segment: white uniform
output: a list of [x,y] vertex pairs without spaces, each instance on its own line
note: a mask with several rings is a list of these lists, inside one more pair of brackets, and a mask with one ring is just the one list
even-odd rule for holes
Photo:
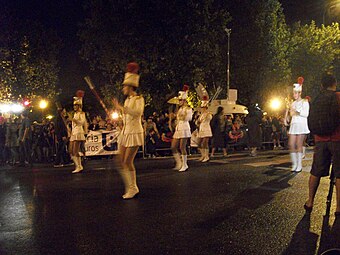
[[310,132],[308,125],[307,119],[309,114],[309,104],[307,100],[303,99],[299,101],[294,101],[291,106],[291,108],[298,112],[298,115],[296,115],[292,116],[291,125],[290,124],[289,134],[296,135],[305,134],[309,134]]
[[143,96],[133,96],[126,99],[124,104],[123,115],[123,128],[120,135],[118,143],[122,146],[127,147],[144,146],[144,132],[142,124],[142,117],[144,110],[145,103]]
[[87,130],[87,124],[86,117],[84,112],[76,112],[72,121],[72,131],[70,139],[70,141],[85,141],[85,130]]
[[178,111],[177,116],[177,123],[175,132],[173,138],[178,139],[185,138],[189,138],[191,137],[191,133],[189,121],[191,121],[192,120],[193,112],[191,108],[186,106],[185,107],[181,107]]
[[200,125],[199,128],[198,137],[201,138],[212,137],[212,133],[211,129],[210,122],[212,119],[212,114],[208,112],[205,112],[204,114],[203,112],[199,118]]

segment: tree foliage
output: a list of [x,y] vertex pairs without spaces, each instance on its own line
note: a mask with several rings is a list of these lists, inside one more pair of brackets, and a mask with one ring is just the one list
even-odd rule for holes
[[233,32],[232,37],[232,84],[238,89],[240,97],[244,103],[259,102],[266,100],[272,94],[281,92],[290,79],[291,70],[289,65],[290,39],[290,32],[285,20],[281,5],[278,0],[259,0],[255,1],[248,0],[239,2],[241,12],[237,15],[239,19],[234,22],[238,30]]
[[40,25],[36,23],[26,22],[20,22],[9,19],[5,16],[1,16],[0,29],[0,84],[1,96],[0,100],[5,101],[17,100],[21,98],[32,98],[36,97],[53,98],[56,94],[56,86],[58,79],[58,55],[61,44],[60,40],[53,32],[47,31]]
[[112,94],[117,94],[119,89],[115,84],[123,79],[124,68],[127,62],[133,60],[141,64],[141,87],[144,93],[149,95],[155,108],[163,108],[164,102],[158,98],[179,90],[184,83],[205,82],[211,90],[218,84],[225,82],[225,45],[226,37],[223,30],[230,19],[229,14],[221,1],[207,0],[193,1],[166,1],[148,0],[144,1],[132,0],[125,1],[119,0],[90,0],[85,7],[89,16],[81,27],[79,35],[83,43],[81,53],[83,58],[89,62],[90,66],[94,69],[100,70],[107,80],[107,84],[112,87]]
[[339,68],[340,48],[340,32],[338,23],[334,23],[331,25],[318,27],[313,21],[309,24],[303,25],[296,23],[292,30],[292,37],[291,44],[292,50],[290,59],[293,77],[303,76],[305,78],[304,89],[305,93],[313,96],[317,94],[319,90],[321,77],[324,72],[336,73]]

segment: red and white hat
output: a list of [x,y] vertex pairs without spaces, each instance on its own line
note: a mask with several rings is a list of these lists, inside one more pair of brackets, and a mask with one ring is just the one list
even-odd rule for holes
[[82,90],[78,90],[76,93],[76,95],[74,98],[73,96],[74,102],[73,104],[76,105],[83,105],[83,98],[85,94],[86,93]]
[[138,74],[139,69],[139,65],[135,62],[131,62],[127,64],[127,66],[126,71],[123,83],[123,85],[127,85],[135,87],[139,87],[139,81],[140,77]]
[[293,86],[294,86],[293,91],[296,92],[302,92],[302,87],[304,80],[304,78],[303,77],[299,77],[298,79],[298,83],[294,83]]
[[184,85],[182,91],[179,91],[178,98],[180,100],[186,100],[188,97],[189,86],[188,85]]

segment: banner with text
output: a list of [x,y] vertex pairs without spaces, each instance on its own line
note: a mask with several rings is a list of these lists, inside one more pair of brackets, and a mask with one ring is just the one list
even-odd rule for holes
[[96,156],[113,155],[118,154],[118,147],[117,140],[119,135],[119,131],[115,130],[111,131],[104,131],[98,130],[100,131],[90,131],[85,142],[86,156]]

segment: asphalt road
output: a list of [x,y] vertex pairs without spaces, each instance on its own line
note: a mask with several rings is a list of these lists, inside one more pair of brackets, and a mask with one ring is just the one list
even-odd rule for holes
[[138,181],[141,192],[139,199],[124,201],[120,198],[123,192],[122,182],[117,174],[115,160],[105,160],[87,161],[85,173],[77,175],[71,175],[72,168],[54,169],[47,166],[35,166],[31,169],[27,168],[0,168],[0,254],[92,254],[272,254],[318,254],[331,247],[340,247],[340,219],[334,220],[335,199],[334,198],[330,217],[324,217],[329,182],[327,178],[322,181],[317,197],[313,213],[309,217],[304,214],[303,205],[307,197],[307,189],[308,171],[297,174],[289,172],[289,156],[282,152],[268,152],[262,154],[257,158],[250,158],[245,155],[234,155],[228,159],[216,158],[209,163],[202,164],[192,157],[189,162],[190,170],[182,173],[171,170],[173,161],[168,159],[137,160]]

